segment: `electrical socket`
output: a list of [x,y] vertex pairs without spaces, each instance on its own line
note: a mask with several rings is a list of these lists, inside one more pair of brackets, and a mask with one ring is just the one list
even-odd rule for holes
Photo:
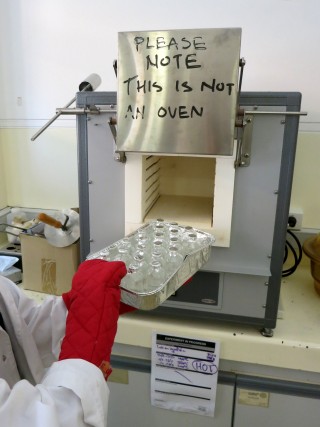
[[296,222],[297,223],[293,226],[290,226],[288,223],[288,228],[292,230],[301,230],[302,226],[303,216],[303,211],[300,209],[291,209],[289,213],[289,218],[291,217],[295,218]]

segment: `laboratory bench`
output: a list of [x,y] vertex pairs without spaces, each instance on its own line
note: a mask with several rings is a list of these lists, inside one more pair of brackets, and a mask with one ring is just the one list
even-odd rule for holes
[[276,368],[282,368],[315,373],[319,374],[319,384],[320,382],[320,297],[315,291],[310,273],[309,260],[304,256],[300,265],[293,275],[282,279],[279,309],[279,317],[272,337],[264,337],[257,327],[231,323],[225,323],[214,320],[182,318],[177,317],[149,316],[147,312],[135,312],[120,316],[115,348],[121,348],[117,345],[122,345],[145,349],[151,349],[151,331],[160,331],[170,334],[177,334],[206,339],[220,341],[221,345],[220,360],[236,361],[242,363],[263,365]]
[[[294,274],[282,279],[279,317],[272,337],[264,337],[257,327],[206,319],[161,316],[136,311],[120,316],[112,357],[113,374],[109,383],[111,389],[109,415],[111,426],[126,421],[127,416],[133,420],[132,425],[142,427],[152,425],[156,427],[165,424],[179,426],[249,427],[253,426],[266,427],[278,425],[296,427],[303,423],[305,427],[319,426],[320,412],[319,400],[320,396],[320,297],[315,291],[310,271],[309,259],[303,256],[300,266]],[[150,406],[150,382],[152,335],[153,331],[165,334],[220,342],[220,357],[215,414],[214,418],[165,410]],[[25,292],[40,302],[47,295],[25,290]],[[126,409],[116,404],[119,399],[126,402]]]

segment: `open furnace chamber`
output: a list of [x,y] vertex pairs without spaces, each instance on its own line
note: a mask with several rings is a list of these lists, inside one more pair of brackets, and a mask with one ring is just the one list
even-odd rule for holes
[[[182,287],[154,312],[171,314],[176,316],[209,317],[221,320],[252,324],[261,327],[267,335],[276,326],[281,280],[301,99],[300,93],[243,93],[239,96],[237,90],[234,100],[227,98],[226,117],[215,105],[208,109],[216,119],[215,127],[222,121],[225,130],[214,139],[214,143],[210,147],[211,122],[200,129],[191,129],[186,133],[180,119],[178,128],[171,127],[173,118],[165,129],[153,128],[154,124],[141,125],[141,121],[148,121],[147,113],[140,121],[141,126],[135,125],[135,119],[121,127],[119,110],[124,118],[131,111],[128,105],[140,105],[139,111],[144,110],[139,96],[124,103],[121,94],[113,92],[82,92],[77,94],[77,108],[85,112],[77,117],[79,153],[79,166],[81,253],[82,259],[116,241],[153,219],[161,218],[202,229],[213,234],[216,240],[209,260],[188,285]],[[230,112],[234,107],[241,112],[243,126],[235,130],[236,112],[232,113],[232,136],[230,132]],[[166,147],[175,135],[177,154],[171,143],[168,153],[159,148],[158,140],[164,138]],[[193,149],[189,141],[186,151],[181,147],[185,138],[191,140],[195,144],[200,137],[201,149]],[[148,39],[149,46],[155,46],[150,35],[140,33],[132,36]],[[184,32],[174,39],[192,40],[191,33]],[[200,44],[208,35],[196,32]],[[143,72],[137,67],[129,75],[137,75]],[[118,125],[116,146],[114,124],[117,120]],[[152,94],[151,103],[156,112],[155,99]],[[150,151],[146,145],[146,139],[151,139]],[[186,76],[173,81],[189,81]],[[156,34],[168,40],[168,34]],[[238,56],[239,41],[234,45]],[[232,71],[229,82],[236,77]],[[169,104],[164,97],[161,105]],[[136,142],[144,147],[131,146]],[[153,81],[144,75],[144,81]],[[238,40],[240,34],[232,32]],[[226,39],[219,34],[219,41]],[[221,97],[217,102],[221,107]]]
[[137,229],[137,227],[162,217],[167,221],[175,221],[214,234],[216,246],[230,246],[230,237],[235,170],[234,165],[234,157],[228,158],[199,157],[144,155],[133,153],[127,153],[125,171],[125,230],[127,234]]

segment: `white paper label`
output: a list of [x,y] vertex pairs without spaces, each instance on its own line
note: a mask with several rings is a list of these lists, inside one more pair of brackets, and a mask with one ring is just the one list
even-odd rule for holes
[[177,411],[195,413],[214,417],[219,361],[220,343],[213,341],[208,341],[195,338],[171,336],[171,335],[153,332],[151,388],[151,401],[152,405],[163,408]]

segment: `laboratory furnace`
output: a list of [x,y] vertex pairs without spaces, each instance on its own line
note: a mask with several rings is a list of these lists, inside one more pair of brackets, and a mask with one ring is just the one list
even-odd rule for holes
[[183,286],[154,312],[160,314],[189,317],[208,317],[219,320],[255,325],[266,335],[271,335],[277,321],[282,271],[301,102],[301,94],[297,92],[240,92],[239,76],[243,62],[239,57],[241,31],[237,29],[205,30],[161,32],[119,33],[119,56],[116,67],[118,82],[118,92],[79,92],[76,97],[79,168],[80,227],[82,259],[120,239],[145,224],[158,218],[196,227],[212,234],[215,240],[209,260],[187,285]]

